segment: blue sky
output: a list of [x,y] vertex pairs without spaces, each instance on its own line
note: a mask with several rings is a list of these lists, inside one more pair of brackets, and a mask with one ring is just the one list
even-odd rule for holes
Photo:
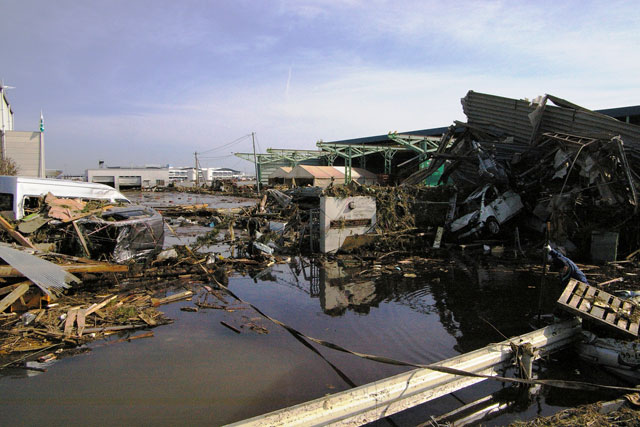
[[234,152],[251,152],[251,141],[248,137],[233,145],[227,143],[255,131],[259,147],[313,149],[317,140],[327,141],[443,126],[464,118],[459,100],[470,90],[529,100],[547,92],[592,109],[640,104],[640,11],[634,1],[476,1],[290,0],[255,1],[75,0],[0,0],[1,77],[6,85],[16,86],[7,92],[15,113],[16,130],[37,130],[41,108],[45,115],[46,166],[78,174],[104,160],[109,165],[171,164],[176,166],[193,165],[193,152],[208,152],[202,166],[224,166],[251,171],[253,165],[230,155]]

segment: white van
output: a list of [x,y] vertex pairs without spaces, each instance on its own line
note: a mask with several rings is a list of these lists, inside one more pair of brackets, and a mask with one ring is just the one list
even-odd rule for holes
[[511,190],[500,193],[495,186],[488,184],[470,194],[461,205],[461,208],[466,214],[456,219],[449,226],[449,230],[459,239],[467,237],[479,232],[485,230],[491,235],[495,235],[499,233],[502,225],[520,212],[524,207],[520,195]]
[[0,176],[0,212],[10,219],[17,220],[34,211],[38,211],[43,198],[49,193],[57,197],[81,199],[85,201],[94,200],[106,201],[110,203],[124,203],[129,205],[130,201],[122,194],[113,188],[103,184],[53,179],[47,179],[12,176]]

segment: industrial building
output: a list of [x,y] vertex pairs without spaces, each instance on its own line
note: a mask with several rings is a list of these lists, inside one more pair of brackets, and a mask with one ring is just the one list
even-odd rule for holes
[[[326,142],[321,140],[316,143],[318,150],[275,149],[270,148],[264,153],[255,153],[257,175],[261,183],[268,184],[271,177],[274,183],[284,179],[284,173],[278,170],[285,167],[294,168],[299,165],[322,166],[341,166],[345,167],[344,182],[352,181],[352,172],[355,166],[374,173],[384,182],[392,183],[401,181],[412,173],[427,166],[431,154],[437,150],[441,137],[448,131],[448,127],[434,128],[340,140]],[[640,105],[599,110],[594,111],[631,124],[640,124]],[[254,163],[254,153],[234,153],[238,157]],[[440,177],[437,172],[428,179],[427,185],[435,185]],[[519,100],[487,95],[505,102],[515,103]],[[583,107],[575,106],[578,110]]]
[[123,167],[104,167],[104,163],[100,162],[100,167],[96,169],[88,169],[86,172],[86,181],[91,182],[105,184],[120,190],[149,188],[154,187],[163,187],[169,184],[169,166]]
[[24,176],[44,178],[46,173],[45,168],[44,137],[44,124],[41,116],[40,131],[18,131],[14,130],[14,113],[6,94],[6,91],[9,87],[0,84],[0,137],[1,155],[2,159],[9,159],[13,161],[18,169],[18,174]]
[[133,189],[140,189],[156,187],[165,187],[171,184],[190,186],[195,184],[204,185],[210,184],[215,180],[231,179],[244,177],[243,173],[232,169],[224,168],[200,168],[198,179],[196,181],[196,169],[191,167],[173,167],[168,165],[160,166],[145,166],[135,167],[105,166],[103,162],[99,162],[99,168],[86,170],[86,181],[105,184],[120,190]]

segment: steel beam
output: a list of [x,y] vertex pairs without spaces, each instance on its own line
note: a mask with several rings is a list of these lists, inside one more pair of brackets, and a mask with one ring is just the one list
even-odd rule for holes
[[[424,368],[420,368],[375,382],[294,406],[232,424],[234,426],[258,426],[297,425],[302,426],[339,425],[362,425],[391,415],[485,380],[481,378],[460,376],[439,372]],[[496,344],[437,363],[439,365],[478,374],[495,375],[512,364],[512,344],[521,345],[529,343],[534,349],[534,358],[562,349],[572,343],[578,336],[581,330],[580,321],[576,318],[522,335]]]

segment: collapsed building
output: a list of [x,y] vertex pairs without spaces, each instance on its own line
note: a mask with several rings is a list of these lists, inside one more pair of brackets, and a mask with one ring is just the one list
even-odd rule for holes
[[[428,167],[415,172],[403,184],[418,184],[438,170],[443,170],[439,181],[455,184],[462,196],[487,187],[495,190],[492,198],[502,203],[502,212],[511,209],[518,218],[516,225],[521,229],[549,234],[550,239],[568,250],[601,261],[615,259],[616,243],[624,253],[631,253],[640,247],[640,235],[636,222],[638,210],[640,127],[581,107],[551,95],[546,95],[531,102],[500,97],[470,91],[462,100],[463,109],[468,119],[467,123],[455,122],[442,137],[437,150],[429,155],[431,161]],[[606,255],[589,250],[595,240],[597,246],[608,245],[612,248]],[[479,217],[484,222],[477,230],[496,221],[496,216]],[[492,203],[489,197],[480,203],[479,211]],[[496,234],[500,229],[489,226],[484,233]],[[517,196],[519,202],[510,201],[504,194]],[[461,205],[471,201],[469,196]]]

